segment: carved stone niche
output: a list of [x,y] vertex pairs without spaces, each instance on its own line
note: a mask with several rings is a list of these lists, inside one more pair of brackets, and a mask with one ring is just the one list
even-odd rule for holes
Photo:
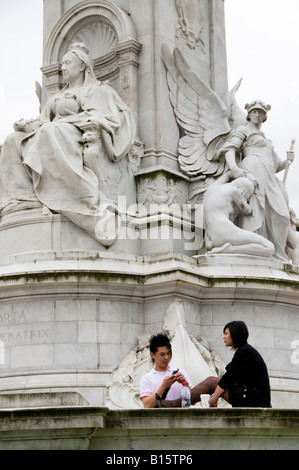
[[138,57],[141,46],[138,42],[135,27],[129,15],[119,7],[106,0],[98,1],[85,0],[77,4],[66,12],[58,22],[50,35],[44,51],[44,63],[42,70],[45,78],[42,101],[44,105],[50,94],[62,88],[63,82],[61,71],[61,60],[73,42],[84,42],[89,49],[89,53],[94,61],[94,68],[97,79],[108,82],[115,89],[126,104],[133,110],[136,123],[138,107],[137,79]]

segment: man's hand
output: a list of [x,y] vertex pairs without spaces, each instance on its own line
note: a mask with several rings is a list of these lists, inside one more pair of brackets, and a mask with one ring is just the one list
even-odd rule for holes
[[178,374],[166,376],[163,381],[163,386],[166,389],[170,387],[176,382],[178,377],[176,376],[183,375],[178,373]]
[[176,381],[181,384],[184,384],[182,383],[186,382],[186,380],[183,374],[179,371],[176,375],[175,378],[176,376]]
[[163,383],[163,388],[165,385],[165,389],[169,387],[175,383],[176,382],[183,384],[186,380],[183,374],[179,371],[175,374],[174,374],[165,377]]

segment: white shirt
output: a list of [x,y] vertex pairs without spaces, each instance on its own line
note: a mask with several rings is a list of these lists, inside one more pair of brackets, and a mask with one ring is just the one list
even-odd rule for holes
[[[140,398],[146,397],[151,395],[156,392],[166,376],[172,375],[172,372],[178,368],[170,366],[166,371],[156,371],[154,367],[150,372],[142,376],[140,383]],[[181,397],[182,384],[175,382],[171,387],[167,395],[167,400],[173,400]],[[182,369],[178,370],[183,374],[185,378],[188,383],[190,388],[192,387],[189,377],[186,371]]]

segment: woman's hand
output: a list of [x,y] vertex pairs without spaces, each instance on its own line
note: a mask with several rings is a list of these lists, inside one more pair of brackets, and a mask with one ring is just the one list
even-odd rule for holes
[[210,396],[209,403],[209,407],[217,407],[217,403],[218,401],[217,397],[216,400],[213,394]]

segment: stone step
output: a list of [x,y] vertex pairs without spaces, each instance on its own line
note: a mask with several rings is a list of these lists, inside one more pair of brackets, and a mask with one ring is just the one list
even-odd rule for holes
[[77,392],[43,392],[41,393],[14,393],[0,394],[0,409],[32,408],[41,407],[66,407],[83,406],[87,406],[90,404]]

